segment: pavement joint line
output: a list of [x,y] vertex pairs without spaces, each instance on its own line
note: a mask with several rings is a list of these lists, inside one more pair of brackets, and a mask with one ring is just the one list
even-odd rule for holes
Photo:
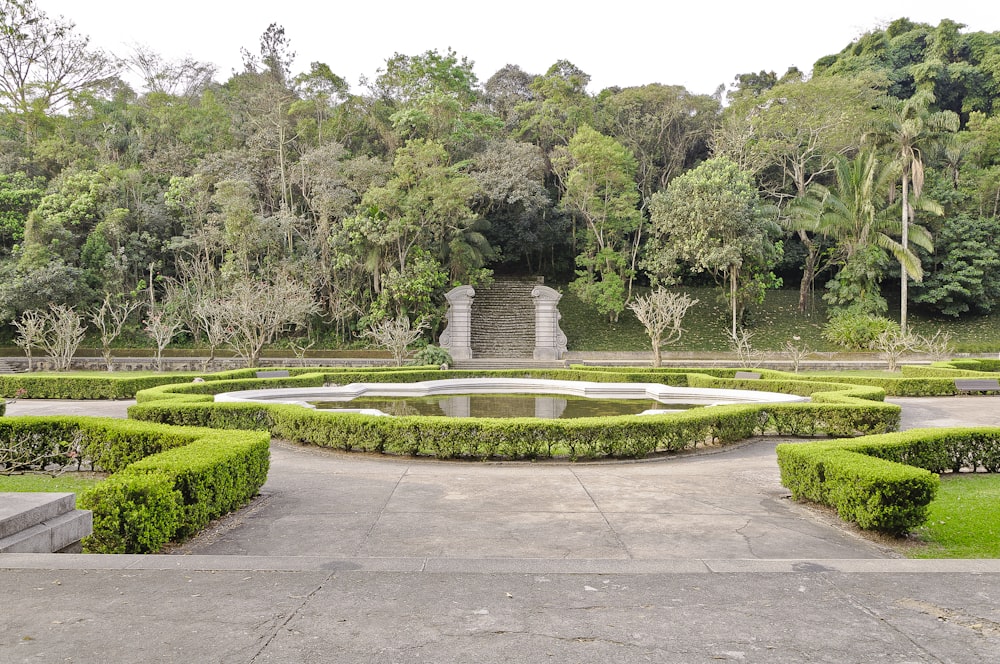
[[36,570],[225,571],[251,571],[349,573],[494,574],[501,573],[594,574],[768,574],[783,573],[806,574],[1000,574],[1000,559],[715,559],[693,558],[659,559],[465,558],[430,557],[342,558],[322,556],[276,556],[96,554],[25,554],[10,553],[0,555],[0,570]]
[[587,486],[580,478],[575,469],[571,468],[570,472],[593,505],[612,534],[615,540],[628,559],[634,559],[634,556],[621,536],[609,519],[607,515],[598,503]]

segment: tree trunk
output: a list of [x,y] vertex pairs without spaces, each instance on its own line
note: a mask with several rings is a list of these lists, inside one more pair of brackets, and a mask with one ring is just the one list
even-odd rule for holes
[[817,254],[816,245],[808,237],[807,233],[800,229],[798,232],[800,239],[807,250],[807,254],[803,268],[803,275],[800,283],[798,309],[799,313],[805,313],[809,301],[809,297],[815,277],[815,273]]
[[[901,243],[904,253],[908,248],[909,213],[908,196],[909,180],[908,175],[905,171],[902,177],[902,219]],[[901,263],[901,298],[900,323],[901,333],[905,336],[907,332],[908,294],[908,276],[905,264]]]
[[737,300],[736,296],[737,292],[737,279],[735,267],[730,267],[730,295],[732,314],[732,334],[735,339],[737,331]]

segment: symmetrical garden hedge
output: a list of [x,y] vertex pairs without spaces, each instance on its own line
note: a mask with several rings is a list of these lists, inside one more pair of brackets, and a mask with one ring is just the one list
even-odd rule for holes
[[[343,449],[395,454],[427,455],[442,458],[494,458],[525,459],[564,456],[571,458],[640,457],[656,452],[688,449],[710,442],[723,445],[767,432],[795,435],[854,435],[892,431],[899,427],[899,407],[881,402],[884,392],[877,388],[798,380],[790,373],[759,381],[738,380],[719,374],[641,369],[612,371],[574,369],[473,372],[422,369],[318,371],[274,379],[240,378],[154,388],[137,393],[137,405],[129,409],[129,417],[153,422],[227,428],[267,428],[275,436],[299,442]],[[249,403],[213,403],[211,395],[222,392],[270,387],[298,387],[365,382],[405,382],[486,375],[496,377],[525,377],[604,382],[655,382],[679,386],[757,389],[813,396],[813,403],[759,404],[717,406],[661,416],[588,418],[572,420],[407,417],[385,418],[310,410],[296,406]]]
[[935,428],[869,436],[846,440],[778,445],[777,450],[782,484],[790,489],[794,498],[809,500],[834,507],[843,519],[854,522],[862,528],[902,535],[927,519],[927,509],[938,487],[938,474],[945,471],[974,470],[1000,471],[1000,428]]
[[[0,397],[15,397],[31,399],[132,399],[138,391],[161,385],[189,381],[202,374],[173,373],[139,376],[115,375],[103,376],[96,373],[77,375],[34,373],[8,374],[0,375]],[[203,375],[204,380],[211,380],[210,375]]]
[[0,419],[0,443],[26,436],[40,437],[50,441],[67,441],[97,468],[113,473],[109,478],[81,495],[81,506],[94,511],[94,532],[84,542],[85,550],[103,553],[140,553],[156,551],[169,541],[186,537],[203,528],[209,521],[246,503],[256,494],[266,479],[269,463],[269,434],[259,431],[226,431],[187,427],[169,427],[145,422],[83,417],[8,417]]

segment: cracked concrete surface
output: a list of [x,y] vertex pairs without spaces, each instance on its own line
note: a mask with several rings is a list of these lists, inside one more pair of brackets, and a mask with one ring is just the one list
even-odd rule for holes
[[[764,440],[718,452],[647,463],[540,464],[453,464],[335,454],[278,443],[273,446],[273,470],[261,498],[168,556],[3,555],[0,563],[0,661],[145,662],[567,662],[790,663],[809,662],[976,663],[996,661],[1000,652],[1000,561],[903,560],[788,499],[778,480],[772,441]],[[966,424],[1000,424],[1000,397],[904,400],[904,427],[956,420]],[[55,414],[59,405],[48,401],[40,413]],[[125,410],[113,402],[104,415]]]

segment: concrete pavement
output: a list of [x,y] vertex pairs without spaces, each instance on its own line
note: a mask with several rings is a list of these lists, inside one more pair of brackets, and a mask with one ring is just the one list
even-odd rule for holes
[[[503,661],[614,662],[995,662],[1000,652],[1000,561],[922,561],[901,559],[816,510],[791,502],[778,482],[772,441],[763,440],[713,453],[638,463],[536,464],[447,463],[343,454],[274,442],[272,468],[259,500],[165,556],[4,555],[0,560],[0,661],[158,662],[499,662]],[[905,428],[952,418],[966,424],[995,424],[1000,402],[996,396],[903,400]],[[88,414],[121,414],[123,402],[88,403]],[[20,401],[9,409],[11,416],[31,410],[35,404]],[[60,405],[45,401],[49,413]]]

